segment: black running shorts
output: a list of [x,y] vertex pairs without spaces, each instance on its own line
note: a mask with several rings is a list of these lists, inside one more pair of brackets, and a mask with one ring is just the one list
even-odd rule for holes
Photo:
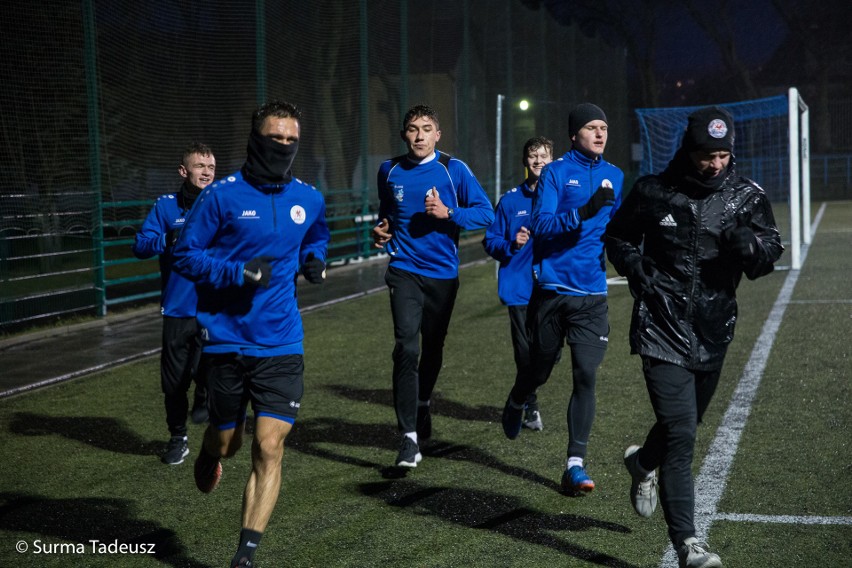
[[304,363],[302,354],[265,357],[252,357],[232,353],[224,354],[212,354],[204,353],[201,364],[208,382],[210,423],[220,430],[228,430],[245,421],[247,405],[251,403],[255,417],[267,416],[291,423],[295,422],[303,392]]

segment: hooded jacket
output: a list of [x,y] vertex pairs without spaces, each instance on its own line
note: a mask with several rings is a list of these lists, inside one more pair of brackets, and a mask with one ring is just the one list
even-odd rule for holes
[[[729,344],[733,338],[737,314],[736,289],[744,273],[751,280],[770,273],[783,250],[770,203],[762,188],[752,181],[736,175],[733,155],[727,171],[717,183],[703,185],[694,182],[694,170],[685,151],[680,150],[663,174],[639,178],[608,226],[606,238],[606,249],[609,260],[620,274],[628,276],[635,299],[630,332],[631,352],[699,371],[720,369]],[[750,227],[756,238],[755,253],[747,260],[742,260],[724,247],[722,234],[736,225]],[[653,291],[643,292],[630,277],[642,261],[654,267]]]

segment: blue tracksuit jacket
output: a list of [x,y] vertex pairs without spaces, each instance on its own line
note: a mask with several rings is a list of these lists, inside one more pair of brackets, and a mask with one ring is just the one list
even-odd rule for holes
[[[533,269],[538,286],[562,294],[577,296],[594,295],[605,295],[607,291],[603,236],[607,225],[621,202],[624,174],[619,168],[605,161],[602,157],[592,160],[573,148],[560,158],[547,165],[542,171],[533,200],[532,232],[535,238],[533,252]],[[594,192],[605,183],[612,186],[617,200],[613,206],[604,207],[593,217],[585,221],[579,219],[577,209],[587,203]]]
[[483,242],[484,250],[499,263],[498,278],[498,295],[502,303],[507,306],[528,305],[533,286],[532,260],[533,256],[533,242],[531,238],[520,250],[514,250],[512,244],[521,227],[531,230],[532,199],[534,194],[525,182],[503,194],[497,206],[494,223],[487,229]]
[[166,246],[166,235],[169,230],[182,228],[190,208],[181,194],[165,194],[158,198],[137,234],[132,249],[137,258],[146,259],[159,254],[159,265],[161,276],[161,314],[171,317],[196,317],[197,296],[194,283],[173,271],[173,259],[172,248]]
[[[197,316],[204,340],[204,353],[240,353],[251,356],[261,357],[303,353],[303,329],[296,298],[296,281],[299,269],[309,253],[324,261],[330,236],[325,217],[325,203],[322,194],[313,187],[295,178],[284,186],[257,188],[243,180],[238,172],[211,185],[200,195],[192,209],[174,251],[175,270],[196,282],[199,298]],[[269,288],[243,284],[244,263],[261,256],[269,256],[272,272]]]
[[[404,156],[385,161],[380,167],[377,176],[378,195],[380,203],[379,220],[387,217],[393,237],[384,248],[390,256],[390,266],[436,279],[452,279],[458,276],[458,239],[460,229],[470,230],[489,227],[494,217],[492,204],[466,163],[436,151],[434,158],[416,164]],[[442,202],[454,211],[452,218],[447,220],[430,218],[425,213],[426,192],[434,186]]]

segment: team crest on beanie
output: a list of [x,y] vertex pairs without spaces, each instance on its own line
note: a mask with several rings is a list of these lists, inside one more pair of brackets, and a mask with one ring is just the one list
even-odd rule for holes
[[727,133],[728,128],[725,122],[721,119],[716,118],[712,120],[708,126],[708,132],[710,136],[716,139],[720,139],[724,138]]

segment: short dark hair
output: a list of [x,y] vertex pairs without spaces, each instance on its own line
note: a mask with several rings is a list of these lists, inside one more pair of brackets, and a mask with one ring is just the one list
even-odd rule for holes
[[188,158],[193,154],[198,154],[205,157],[214,155],[210,147],[206,144],[197,141],[193,141],[185,147],[182,153],[181,165],[186,165]]
[[409,109],[404,116],[402,124],[402,130],[405,131],[410,123],[415,119],[423,117],[428,118],[434,123],[436,128],[440,129],[439,119],[436,111],[427,105],[421,104],[417,104]]
[[543,136],[539,136],[528,139],[524,145],[522,155],[522,165],[526,166],[526,158],[531,151],[533,152],[543,147],[553,156],[553,141]]
[[300,121],[302,117],[302,112],[298,107],[291,103],[279,100],[273,100],[263,104],[255,110],[252,116],[252,127],[255,131],[259,131],[265,119],[271,116],[278,118],[293,118]]

